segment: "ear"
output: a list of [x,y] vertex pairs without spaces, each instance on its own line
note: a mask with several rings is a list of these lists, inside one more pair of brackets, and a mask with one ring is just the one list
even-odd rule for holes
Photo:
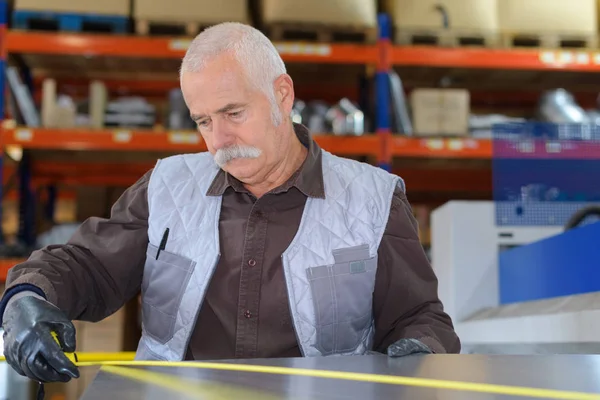
[[295,96],[294,88],[292,78],[287,74],[282,74],[275,80],[274,85],[276,101],[283,111],[284,115],[288,115],[290,114],[294,104]]

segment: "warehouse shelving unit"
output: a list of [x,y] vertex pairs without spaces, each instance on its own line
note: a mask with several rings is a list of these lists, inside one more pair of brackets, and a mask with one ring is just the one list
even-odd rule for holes
[[417,66],[463,68],[483,68],[509,70],[565,71],[580,72],[600,72],[600,52],[562,49],[558,50],[542,49],[517,49],[463,48],[458,47],[452,48],[446,48],[427,46],[397,46],[392,49],[392,64],[399,66]]
[[[34,128],[9,128],[2,131],[2,145],[16,145],[26,149],[83,150],[152,151],[152,150],[189,152],[206,151],[206,147],[199,136],[191,131],[182,131],[152,132],[121,129],[110,130],[62,129]],[[491,140],[485,139],[459,138],[416,138],[396,136],[392,135],[386,144],[387,150],[395,157],[438,158],[474,158],[489,159],[492,154]],[[337,154],[350,156],[367,155],[378,157],[381,153],[381,139],[374,135],[367,135],[355,137],[345,136],[335,136],[324,133],[317,133],[312,136],[320,146]]]
[[[133,36],[29,32],[23,31],[8,31],[6,37],[6,42],[5,46],[8,53],[68,55],[91,57],[114,57],[137,58],[173,59],[181,59],[190,43],[191,39]],[[376,45],[330,44],[277,43],[276,45],[285,62],[309,62],[351,64],[363,64],[376,63],[378,55]]]
[[[4,145],[18,145],[25,149],[82,150],[147,151],[155,151],[198,152],[207,150],[200,135],[192,131],[175,131],[153,132],[123,129],[105,130],[69,129],[20,128],[4,129],[2,133],[2,141]],[[320,146],[341,155],[365,155],[378,156],[380,148],[379,140],[376,136],[370,135],[355,137],[335,136],[317,133],[313,136]]]
[[[457,191],[491,193],[491,175],[489,170],[440,167],[436,169],[395,168],[393,161],[398,159],[449,160],[457,163],[475,161],[489,161],[492,156],[492,141],[485,139],[461,138],[424,138],[395,135],[390,131],[388,72],[393,68],[433,67],[451,69],[529,70],[534,71],[600,72],[600,52],[564,50],[460,48],[446,48],[423,46],[394,46],[391,41],[391,24],[386,14],[379,17],[379,41],[373,45],[298,43],[275,43],[286,63],[311,63],[368,66],[375,69],[376,134],[353,137],[334,136],[325,133],[315,134],[315,139],[325,149],[339,155],[372,157],[380,167],[396,172],[400,171],[412,190],[448,192]],[[3,73],[7,54],[17,54],[28,58],[29,63],[42,62],[43,57],[66,58],[77,61],[77,66],[96,61],[117,60],[119,66],[128,65],[135,69],[144,64],[150,74],[154,67],[164,62],[170,63],[167,72],[184,54],[191,39],[134,36],[31,32],[6,30],[6,1],[0,0],[0,69]],[[0,133],[1,146],[18,146],[26,150],[77,150],[131,152],[189,152],[206,150],[201,137],[193,132],[169,131],[145,131],[122,129],[89,130],[85,129],[53,129],[4,126]],[[49,184],[57,182],[99,184],[103,182],[122,185],[128,184],[150,166],[142,163],[129,167],[122,164],[108,162],[100,167],[79,166],[80,174],[68,177],[66,172],[76,164],[47,163],[28,167],[20,191],[26,191],[31,182]],[[130,81],[107,76],[109,87],[123,85],[159,93],[176,86],[176,81],[164,79]],[[4,264],[13,266],[14,260],[0,262],[0,282],[3,278]],[[72,72],[66,80],[77,80],[84,70]],[[0,95],[0,107],[4,110],[4,97]],[[4,79],[0,79],[0,88],[4,94]]]

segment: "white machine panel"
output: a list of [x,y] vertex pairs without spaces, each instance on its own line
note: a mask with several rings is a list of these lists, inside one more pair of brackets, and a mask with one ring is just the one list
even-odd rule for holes
[[495,225],[495,212],[494,203],[490,201],[450,201],[432,212],[431,221],[431,252],[432,264],[439,279],[439,293],[446,310],[455,322],[463,321],[482,309],[497,307],[499,303],[498,274],[498,254],[503,249],[528,244],[561,233],[563,227],[499,227]]

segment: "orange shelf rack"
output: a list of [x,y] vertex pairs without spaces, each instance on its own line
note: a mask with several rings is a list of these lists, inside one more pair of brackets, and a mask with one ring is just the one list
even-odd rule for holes
[[18,264],[24,261],[23,259],[0,259],[0,283],[4,283],[6,280],[9,269]]
[[[127,36],[30,32],[22,31],[8,31],[6,35],[5,50],[9,53],[76,55],[90,57],[106,56],[117,57],[156,58],[162,59],[169,58],[181,59],[192,40],[188,38],[167,38]],[[275,44],[283,58],[287,62],[339,63],[356,64],[374,64],[377,60],[378,54],[376,45],[336,44],[322,44],[310,43],[283,42]]]
[[562,49],[558,50],[544,49],[505,49],[471,48],[462,47],[458,48],[448,48],[428,46],[394,46],[391,51],[391,61],[394,66],[419,66],[457,68],[482,68],[510,70],[518,69],[523,70],[561,70],[577,72],[600,72],[600,52]]
[[430,158],[473,159],[492,159],[492,139],[458,138],[419,138],[399,136],[392,136],[391,141],[392,150],[391,150],[393,156],[398,157]]
[[[162,132],[119,129],[109,130],[28,128],[14,128],[2,130],[2,145],[15,145],[31,149],[80,150],[139,151],[184,152],[195,152],[206,151],[206,147],[200,135],[192,131],[170,131]],[[378,156],[380,149],[380,139],[376,135],[368,134],[361,136],[337,136],[330,134],[314,134],[314,139],[322,148],[335,154],[351,156]]]
[[[391,64],[398,66],[414,66],[540,70],[559,70],[587,72],[600,72],[600,52],[562,49],[558,50],[521,49],[449,48],[429,46],[392,46],[391,51]],[[6,32],[5,52],[16,54],[47,54],[78,55],[88,57],[99,56],[180,59],[191,42],[189,38],[161,38],[130,36],[98,35],[13,31]],[[294,42],[280,42],[275,44],[286,62],[369,64],[376,64],[378,59],[377,45],[336,44],[321,44]]]
[[[2,141],[4,145],[16,145],[32,149],[79,150],[167,151],[206,151],[206,147],[199,134],[192,131],[176,131],[160,132],[119,129],[111,130],[22,128],[3,129]],[[467,138],[420,138],[391,135],[392,155],[398,157],[433,158],[467,158],[490,159],[492,154],[492,140]],[[370,134],[359,136],[338,136],[331,134],[314,134],[314,139],[324,149],[335,154],[351,156],[378,156],[382,150],[382,140],[378,135]]]
[[77,150],[136,151],[203,151],[207,149],[200,136],[192,132],[183,131],[179,132],[161,132],[129,130],[125,129],[105,130],[75,129],[20,128],[4,129],[2,133],[2,145],[17,145],[30,149]]

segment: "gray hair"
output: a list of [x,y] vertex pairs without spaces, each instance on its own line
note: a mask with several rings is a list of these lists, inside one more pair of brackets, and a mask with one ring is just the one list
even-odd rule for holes
[[242,67],[250,83],[267,95],[271,103],[272,118],[275,125],[279,125],[282,119],[276,102],[273,84],[275,79],[287,72],[284,62],[273,44],[262,32],[251,26],[240,23],[228,22],[215,25],[204,30],[192,41],[181,63],[180,76],[187,72],[198,72],[213,58],[229,50]]

